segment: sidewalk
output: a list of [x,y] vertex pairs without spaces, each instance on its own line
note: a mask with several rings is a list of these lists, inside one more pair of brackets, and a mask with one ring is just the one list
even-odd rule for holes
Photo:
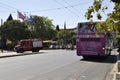
[[116,50],[116,54],[117,58],[116,56],[117,60],[115,64],[114,63],[113,72],[114,70],[113,75],[113,79],[111,80],[120,80],[120,57],[118,51],[117,53],[117,49],[114,49],[115,52]]
[[31,52],[27,52],[21,53],[17,53],[13,51],[5,51],[5,50],[2,52],[0,52],[0,58],[4,58],[17,56],[28,55],[37,54],[39,53],[37,53],[33,52],[35,53]]

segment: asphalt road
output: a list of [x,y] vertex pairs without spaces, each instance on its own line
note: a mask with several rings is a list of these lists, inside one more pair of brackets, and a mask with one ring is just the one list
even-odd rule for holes
[[38,53],[40,54],[30,55],[20,56],[5,58],[1,58],[0,61],[0,80],[112,80],[112,76],[113,72],[112,71],[114,63],[115,65],[116,59],[116,54],[115,56],[116,51],[114,51],[113,50],[112,55],[105,59],[99,59],[85,60],[81,57],[76,55],[76,51],[66,50],[42,50]]

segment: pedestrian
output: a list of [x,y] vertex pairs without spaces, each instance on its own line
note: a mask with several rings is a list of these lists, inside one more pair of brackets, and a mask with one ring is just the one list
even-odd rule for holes
[[74,45],[72,43],[71,48],[71,50],[74,50]]

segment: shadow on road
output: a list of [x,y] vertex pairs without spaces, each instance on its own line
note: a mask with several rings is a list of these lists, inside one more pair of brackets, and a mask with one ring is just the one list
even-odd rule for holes
[[82,59],[80,60],[84,61],[97,62],[102,63],[116,63],[117,59],[117,55],[109,55],[111,56],[103,57],[98,56],[96,57],[90,57],[87,59]]

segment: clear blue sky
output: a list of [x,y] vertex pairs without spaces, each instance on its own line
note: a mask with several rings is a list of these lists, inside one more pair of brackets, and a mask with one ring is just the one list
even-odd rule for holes
[[[68,28],[72,28],[76,27],[77,23],[79,22],[83,22],[87,21],[84,16],[86,11],[89,6],[91,6],[94,0],[1,0],[0,3],[0,19],[3,19],[4,22],[8,17],[10,13],[11,13],[14,19],[17,19],[17,10],[22,11],[20,12],[24,13],[29,16],[30,15],[35,15],[48,17],[48,18],[53,20],[53,24],[56,25],[54,26],[59,25],[61,29],[62,28],[64,27],[64,22],[66,22],[66,27]],[[107,16],[107,13],[110,13],[113,9],[113,3],[111,2],[112,3],[108,2],[111,0],[104,0],[103,5],[104,5],[108,6],[108,10],[106,12],[102,13],[103,17],[103,20],[105,20]],[[94,16],[94,21],[98,20],[95,17]]]

